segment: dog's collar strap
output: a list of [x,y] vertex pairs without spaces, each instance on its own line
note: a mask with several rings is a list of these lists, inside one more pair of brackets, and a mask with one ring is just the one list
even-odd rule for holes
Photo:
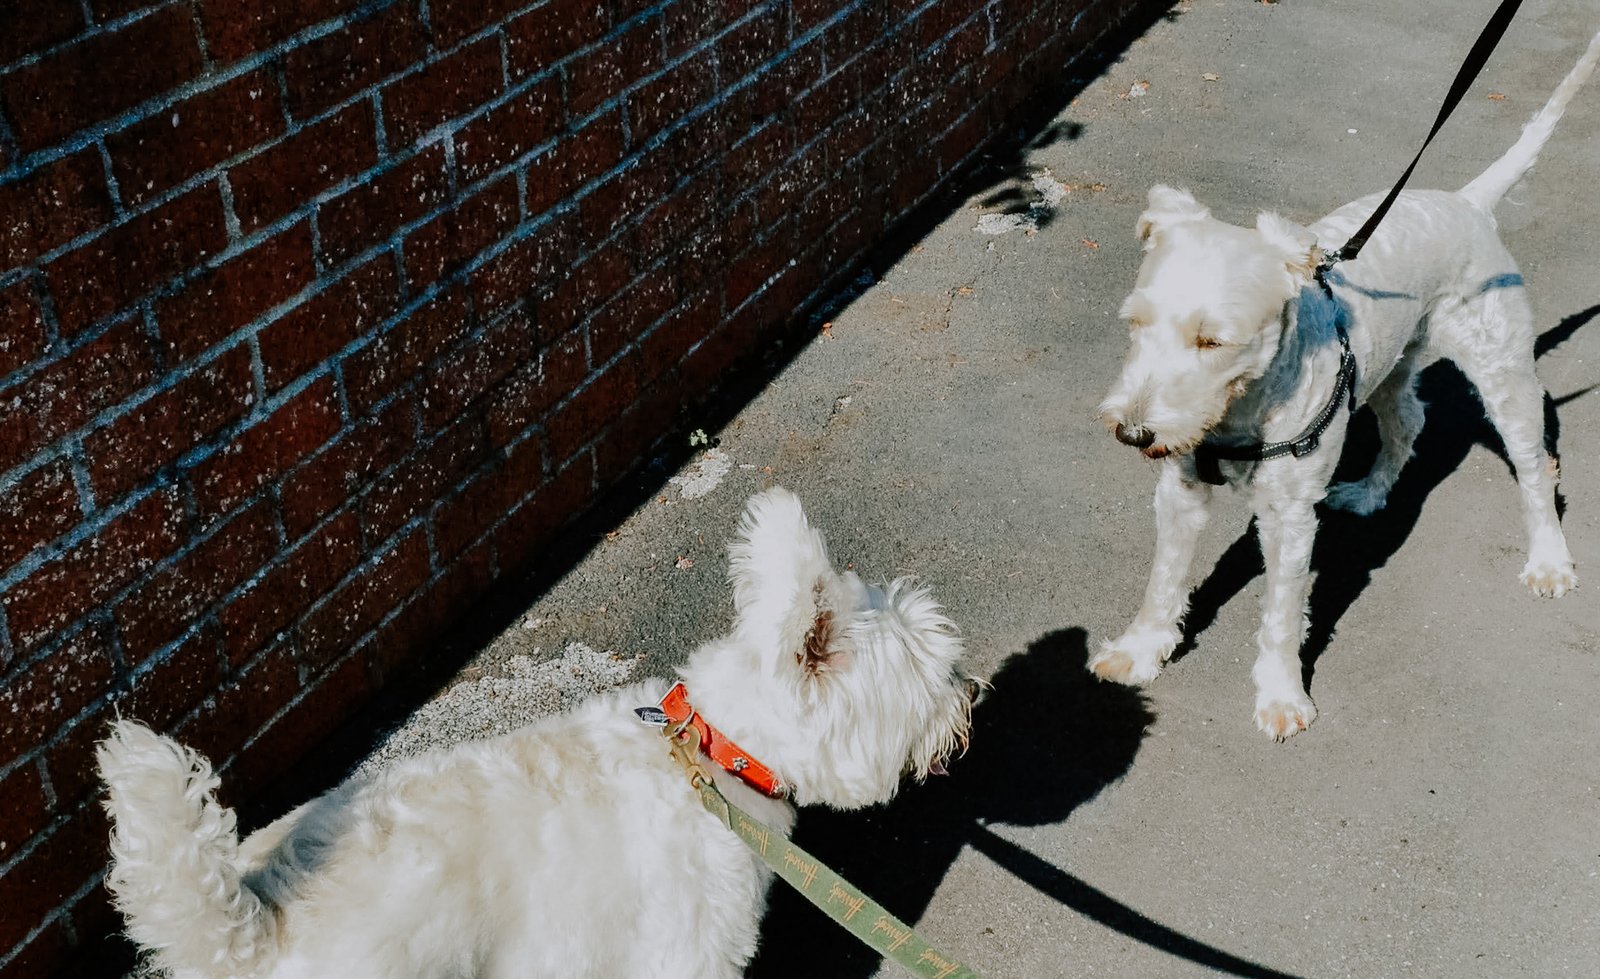
[[663,717],[659,721],[649,713],[651,708],[640,708],[636,711],[645,722],[665,723],[669,728],[684,729],[692,727],[698,735],[700,752],[720,767],[769,797],[782,798],[788,794],[788,788],[776,774],[704,718],[690,703],[685,685],[680,681],[670,688],[656,708]]
[[1203,442],[1194,451],[1197,473],[1202,480],[1213,485],[1222,485],[1227,481],[1220,471],[1219,460],[1259,462],[1287,456],[1299,458],[1318,450],[1322,436],[1346,403],[1352,412],[1356,409],[1355,379],[1356,363],[1343,322],[1336,319],[1335,328],[1341,348],[1340,365],[1334,388],[1327,403],[1308,428],[1297,439],[1270,443],[1252,443],[1225,445]]

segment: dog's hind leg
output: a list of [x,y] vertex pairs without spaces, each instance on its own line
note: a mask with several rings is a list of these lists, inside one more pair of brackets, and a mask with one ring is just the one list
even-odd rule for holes
[[1087,667],[1100,678],[1130,684],[1153,681],[1181,638],[1179,626],[1187,608],[1187,577],[1198,538],[1207,521],[1210,487],[1187,476],[1182,462],[1171,458],[1163,464],[1154,499],[1156,519],[1156,552],[1141,609],[1120,638],[1106,644],[1090,660]]
[[1544,390],[1534,371],[1532,315],[1521,286],[1486,289],[1457,307],[1448,328],[1436,331],[1433,343],[1456,363],[1474,385],[1516,471],[1530,552],[1520,580],[1543,597],[1559,597],[1576,586],[1577,578],[1555,507],[1556,471],[1544,447]]
[[1374,391],[1367,402],[1376,417],[1380,439],[1379,452],[1368,475],[1360,481],[1338,483],[1329,487],[1325,502],[1331,507],[1365,516],[1383,507],[1404,466],[1412,456],[1414,444],[1424,425],[1424,404],[1416,394],[1415,349],[1407,351],[1392,371]]

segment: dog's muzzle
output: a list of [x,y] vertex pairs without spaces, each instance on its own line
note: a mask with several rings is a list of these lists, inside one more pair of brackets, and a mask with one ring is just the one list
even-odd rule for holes
[[1126,445],[1141,449],[1149,448],[1155,442],[1155,433],[1141,426],[1132,426],[1122,423],[1118,423],[1113,430],[1118,441]]

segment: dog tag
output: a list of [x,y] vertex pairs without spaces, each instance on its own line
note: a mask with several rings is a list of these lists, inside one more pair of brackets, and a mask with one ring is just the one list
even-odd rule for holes
[[635,708],[635,713],[642,722],[649,725],[663,727],[668,723],[668,715],[658,707],[649,706]]

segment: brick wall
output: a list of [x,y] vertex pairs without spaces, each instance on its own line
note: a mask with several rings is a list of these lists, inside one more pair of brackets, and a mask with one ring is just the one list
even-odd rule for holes
[[1138,2],[1086,0],[0,0],[0,977],[47,975],[115,924],[99,884],[106,829],[93,797],[92,743],[115,711],[166,728],[228,766],[230,790],[242,797],[279,775],[386,682],[414,666],[442,627],[494,581],[536,562],[561,528],[652,452],[714,383],[838,288],[869,249],[1003,130],[1019,103]]

